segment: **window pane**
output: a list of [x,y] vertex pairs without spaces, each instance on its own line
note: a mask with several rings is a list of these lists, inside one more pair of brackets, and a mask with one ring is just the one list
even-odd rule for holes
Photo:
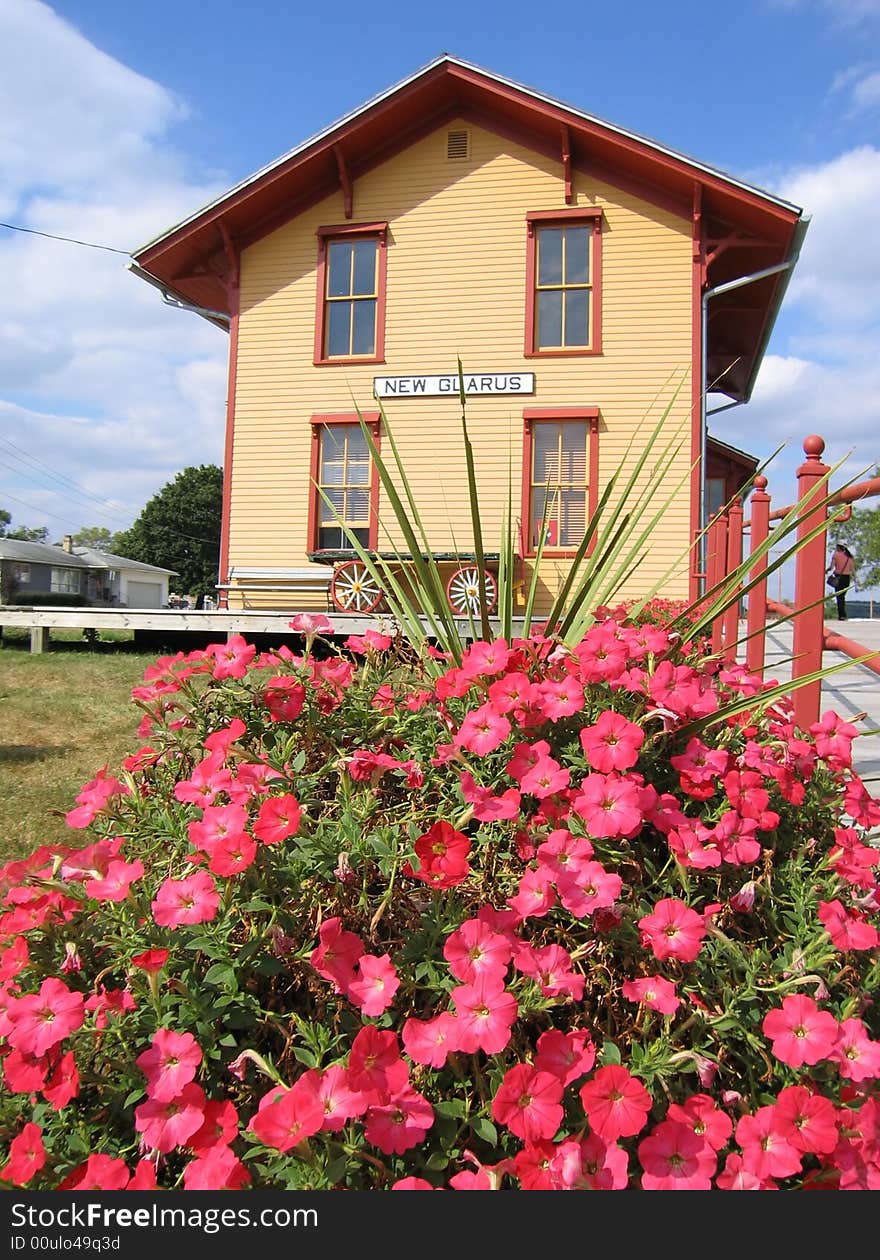
[[542,286],[547,285],[557,285],[562,283],[562,230],[557,228],[546,228],[538,231],[538,284]]
[[589,342],[589,289],[568,290],[565,294],[565,346],[587,346]]
[[367,299],[362,299],[354,303],[354,321],[352,353],[358,355],[373,354],[375,349],[375,323],[376,301]]
[[318,548],[337,550],[349,547],[341,528],[337,525],[322,525],[318,532]]
[[565,281],[568,285],[589,283],[589,233],[587,228],[565,228]]
[[327,522],[335,520],[337,515],[343,515],[345,492],[342,488],[322,487],[324,493],[330,501],[329,506],[321,496],[320,505],[320,519]]
[[559,291],[551,291],[538,293],[537,314],[537,343],[539,347],[558,347],[562,345],[562,303],[563,293]]
[[344,484],[344,463],[340,460],[335,460],[331,461],[325,461],[322,466],[320,482],[325,486],[340,486]]
[[327,294],[332,297],[347,296],[351,294],[351,272],[353,249],[353,244],[349,242],[333,242],[329,245],[328,256],[328,269]]
[[328,305],[328,321],[327,344],[326,352],[328,356],[347,356],[351,353],[350,344],[350,332],[351,302],[336,302]]
[[346,504],[345,519],[347,523],[362,523],[369,520],[369,488],[349,489],[346,494]]
[[555,491],[551,490],[548,497],[548,490],[535,487],[532,493],[532,504],[530,538],[531,545],[536,546],[539,540],[539,533],[543,516],[545,503],[549,497],[551,504],[554,500]]
[[376,266],[377,244],[375,240],[361,240],[354,243],[353,294],[362,294],[373,295],[376,291]]
[[555,484],[559,476],[559,425],[546,423],[535,425],[533,433],[533,481],[538,485]]
[[364,462],[368,461],[368,448],[366,439],[359,425],[352,424],[347,426],[347,455],[349,463],[356,461]]
[[560,496],[558,513],[560,526],[559,531],[559,545],[567,547],[578,547],[583,537],[586,526],[585,510],[586,506],[586,493],[584,489],[578,490],[563,490]]
[[561,425],[561,441],[562,447],[560,479],[564,483],[582,486],[586,484],[586,457],[587,423],[579,421],[568,421]]

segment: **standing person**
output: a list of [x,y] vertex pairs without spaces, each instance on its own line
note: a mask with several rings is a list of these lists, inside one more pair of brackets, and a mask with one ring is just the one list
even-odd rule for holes
[[830,560],[827,572],[836,591],[837,611],[837,620],[848,620],[846,609],[846,592],[851,583],[854,572],[854,556],[847,546],[840,542],[836,542]]

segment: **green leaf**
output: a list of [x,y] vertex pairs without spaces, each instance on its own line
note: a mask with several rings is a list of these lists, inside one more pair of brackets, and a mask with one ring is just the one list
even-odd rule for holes
[[441,1101],[434,1103],[434,1108],[436,1112],[443,1116],[458,1118],[464,1117],[466,1113],[466,1107],[464,1101],[460,1099],[449,1099],[451,1100]]
[[602,1058],[604,1063],[618,1065],[622,1062],[621,1053],[617,1045],[612,1040],[605,1040],[602,1049]]
[[218,987],[235,985],[236,978],[234,968],[227,963],[220,963],[218,962],[209,968],[204,977],[204,982]]
[[488,1144],[494,1147],[497,1145],[498,1137],[497,1130],[494,1124],[484,1117],[478,1117],[472,1121],[471,1126],[475,1134]]

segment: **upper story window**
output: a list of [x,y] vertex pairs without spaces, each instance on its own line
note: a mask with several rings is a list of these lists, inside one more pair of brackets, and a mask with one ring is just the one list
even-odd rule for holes
[[598,409],[593,407],[577,408],[529,408],[524,412],[525,430],[523,478],[523,518],[527,523],[528,532],[525,540],[527,553],[535,553],[543,527],[545,552],[572,552],[580,545],[598,501]]
[[318,306],[315,341],[315,364],[359,361],[382,361],[384,357],[386,250],[387,223],[327,227],[318,229],[319,245],[318,268]]
[[[353,550],[344,526],[351,530],[364,548],[375,549],[377,536],[378,475],[357,415],[315,416],[312,421],[312,495],[309,532],[309,550]],[[379,413],[367,413],[363,417],[377,443],[379,434]]]
[[601,351],[601,211],[595,208],[579,208],[566,211],[536,212],[528,214],[526,330],[525,352],[527,356],[543,355],[596,354]]

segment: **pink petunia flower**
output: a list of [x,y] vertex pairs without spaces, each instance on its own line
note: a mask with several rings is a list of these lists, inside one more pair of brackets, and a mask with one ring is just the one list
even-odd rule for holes
[[323,921],[319,930],[319,946],[311,953],[309,961],[317,973],[333,983],[336,992],[346,994],[351,983],[356,977],[356,964],[366,951],[359,936],[342,928],[341,918],[335,916]]
[[202,1060],[202,1050],[190,1032],[179,1033],[160,1027],[153,1036],[150,1047],[136,1058],[136,1062],[146,1077],[148,1096],[159,1102],[169,1101],[177,1096],[185,1085],[194,1080],[198,1067]]
[[682,1001],[676,994],[674,984],[659,975],[651,977],[641,977],[634,980],[624,982],[621,991],[626,1000],[642,1004],[662,1014],[673,1015]]
[[434,1123],[434,1110],[430,1102],[407,1083],[391,1094],[387,1102],[368,1107],[364,1119],[364,1135],[367,1141],[386,1154],[400,1154],[418,1145]]
[[754,1115],[742,1115],[736,1125],[735,1138],[741,1148],[743,1168],[761,1181],[770,1178],[783,1179],[801,1172],[802,1154],[791,1140],[791,1126],[784,1113],[779,1113],[775,1106],[762,1106]]
[[555,1074],[538,1070],[529,1064],[521,1063],[510,1069],[505,1075],[492,1101],[492,1115],[496,1122],[503,1125],[523,1141],[528,1143],[552,1139],[559,1130],[563,1116],[562,1098],[563,1084]]
[[9,1160],[0,1173],[0,1178],[19,1186],[24,1186],[42,1169],[46,1161],[46,1154],[42,1139],[42,1130],[38,1124],[29,1121],[11,1142],[9,1148]]
[[596,772],[585,777],[580,786],[580,792],[571,802],[571,808],[583,818],[591,836],[612,838],[633,836],[643,826],[644,818],[638,788],[634,782],[616,773],[603,774]]
[[839,1135],[837,1111],[830,1100],[804,1086],[797,1085],[784,1088],[779,1092],[776,1102],[776,1112],[788,1140],[798,1151],[819,1156],[831,1154],[837,1146]]
[[781,1007],[770,1011],[764,1018],[762,1028],[764,1035],[772,1041],[772,1052],[778,1060],[795,1069],[831,1058],[839,1033],[838,1022],[830,1012],[820,1010],[813,999],[803,994],[791,994],[784,999]]
[[880,1043],[871,1039],[867,1028],[861,1018],[851,1017],[840,1022],[838,1033],[838,1038],[830,1056],[831,1060],[837,1063],[841,1077],[858,1082],[874,1080],[880,1080]]
[[190,1138],[200,1129],[204,1121],[205,1094],[199,1085],[191,1083],[184,1086],[174,1098],[165,1101],[149,1098],[135,1109],[135,1129],[143,1135],[143,1142],[147,1148],[166,1154],[177,1147],[185,1146]]
[[642,1166],[641,1189],[646,1190],[709,1190],[717,1167],[717,1157],[713,1148],[696,1134],[691,1126],[672,1119],[664,1119],[638,1145],[638,1155]]
[[515,997],[505,989],[502,981],[495,976],[480,976],[471,984],[453,988],[451,996],[458,1014],[458,1048],[465,1053],[473,1053],[481,1049],[487,1054],[496,1054],[503,1050],[510,1040],[512,1026],[518,1016],[518,1006]]
[[298,800],[290,793],[275,797],[268,797],[261,803],[256,820],[253,825],[253,833],[260,842],[267,845],[273,845],[281,843],[298,833],[302,812]]
[[263,1144],[284,1153],[321,1130],[325,1118],[324,1105],[313,1079],[300,1077],[289,1090],[279,1086],[273,1087],[260,1101],[257,1112],[250,1121],[247,1127]]
[[480,707],[467,713],[453,740],[455,745],[481,757],[496,749],[506,738],[512,727],[506,716],[495,711],[490,704],[485,704]]
[[650,948],[658,962],[671,957],[686,962],[693,961],[699,953],[707,929],[704,917],[675,898],[665,898],[656,903],[653,912],[640,918],[637,924],[641,930],[643,946]]
[[391,1004],[400,982],[395,969],[388,954],[377,956],[363,954],[358,961],[356,977],[348,985],[347,995],[352,1002],[359,1007],[363,1014],[372,1017],[380,1016]]
[[607,1142],[614,1142],[620,1137],[632,1136],[640,1132],[646,1122],[652,1103],[651,1097],[644,1085],[623,1066],[611,1064],[599,1068],[591,1079],[581,1086],[579,1094],[592,1130]]
[[444,1066],[450,1053],[458,1051],[458,1020],[451,1012],[441,1012],[430,1020],[407,1019],[403,1026],[401,1036],[404,1048],[409,1056],[414,1062],[439,1069]]
[[443,949],[443,954],[453,974],[459,980],[469,984],[481,975],[493,975],[503,978],[512,954],[511,944],[505,937],[491,930],[489,926],[477,919],[472,919],[464,922],[446,938]]
[[10,1045],[24,1054],[40,1057],[80,1027],[85,1019],[84,997],[81,993],[71,991],[61,980],[51,977],[42,982],[39,993],[8,999],[6,1012],[10,1025],[6,1036]]
[[564,1088],[593,1069],[596,1057],[596,1049],[587,1029],[577,1029],[567,1032],[557,1029],[550,1029],[541,1034],[537,1039],[534,1066],[538,1071],[547,1071],[558,1077]]
[[579,734],[580,742],[588,761],[593,769],[602,773],[626,770],[636,765],[645,736],[643,729],[620,714],[606,709],[593,725],[582,728]]
[[209,921],[215,917],[220,903],[220,896],[210,875],[205,871],[198,871],[180,881],[169,877],[161,885],[151,907],[155,921],[160,926],[168,927],[173,930],[180,926]]

